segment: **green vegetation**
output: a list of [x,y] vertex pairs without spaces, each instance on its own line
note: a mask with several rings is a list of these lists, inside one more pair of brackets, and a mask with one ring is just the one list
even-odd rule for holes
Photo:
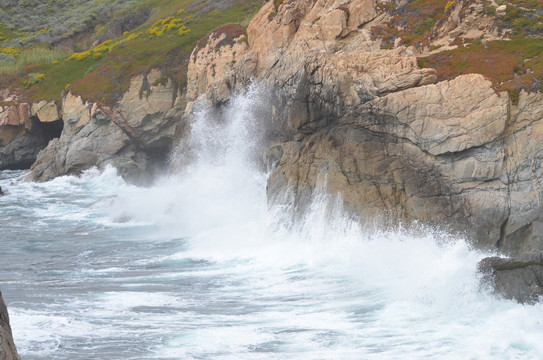
[[0,21],[0,44],[6,42],[10,41],[19,37],[19,35],[14,29],[10,29],[6,28]]
[[457,49],[440,53],[429,57],[419,59],[419,65],[423,67],[431,67],[437,69],[438,81],[450,79],[462,74],[473,73],[480,73],[493,82],[497,91],[508,91],[514,101],[518,99],[519,92],[523,89],[529,91],[540,91],[543,80],[543,39],[537,38],[525,38],[508,41],[495,41],[484,45],[480,43],[473,43],[468,47],[461,47]]
[[6,29],[18,30],[19,34],[16,38],[24,44],[53,43],[80,32],[92,32],[96,25],[107,24],[114,27],[118,21],[123,19],[121,14],[138,6],[143,0],[45,0],[26,0],[22,1],[4,0],[0,2],[0,21]]
[[[451,79],[461,74],[474,73],[481,73],[492,82],[497,91],[507,91],[514,102],[518,101],[518,97],[521,90],[541,92],[543,79],[543,37],[543,17],[536,14],[543,14],[543,1],[501,1],[507,5],[507,12],[505,16],[496,19],[500,29],[510,29],[511,33],[509,40],[501,41],[493,41],[484,43],[479,39],[468,41],[455,49],[419,59],[419,65],[425,67],[432,67],[437,70],[438,80]],[[486,5],[485,10],[486,15],[493,15],[497,10],[490,5]]]
[[[95,47],[70,53],[52,50],[48,45],[23,48],[21,54],[15,56],[18,61],[14,64],[0,64],[0,82],[3,88],[24,89],[23,98],[28,101],[52,98],[59,100],[62,91],[69,89],[89,100],[110,104],[116,103],[127,89],[132,76],[148,72],[154,68],[160,68],[165,75],[163,83],[171,78],[177,86],[182,87],[186,85],[186,70],[190,54],[197,43],[202,37],[218,26],[231,22],[246,25],[262,4],[259,0],[237,0],[232,6],[213,11],[213,7],[194,0],[144,0],[137,3],[138,10],[152,4],[154,16],[132,30],[126,31],[120,36],[103,41]],[[98,27],[94,34],[106,34],[104,28]],[[127,12],[136,10],[127,8]],[[244,34],[236,33],[238,37]]]
[[[499,5],[507,5],[506,15],[498,16],[496,7],[489,1],[484,0],[484,16],[494,17],[499,34],[508,34],[508,40],[484,42],[482,38],[476,39],[464,39],[458,36],[451,45],[457,45],[456,49],[443,52],[419,59],[419,66],[437,69],[438,81],[450,79],[462,74],[479,73],[490,79],[497,91],[508,91],[514,101],[518,100],[519,92],[523,89],[529,91],[540,91],[543,80],[543,0],[502,0],[495,2]],[[455,2],[450,0],[412,0],[400,7],[381,5],[381,10],[390,12],[391,18],[384,26],[372,28],[372,39],[382,39],[382,48],[392,48],[396,40],[405,45],[411,45],[418,49],[437,50],[430,43],[436,35],[436,29],[448,18]],[[460,18],[471,2],[463,2]]]
[[26,48],[18,51],[21,53],[16,55],[18,60],[13,63],[4,63],[0,62],[0,74],[16,74],[24,69],[27,65],[44,65],[54,63],[52,62],[62,60],[66,57],[66,53],[56,50],[52,50],[46,45],[42,45]]
[[397,7],[389,3],[381,5],[382,10],[390,12],[392,16],[391,20],[383,26],[376,26],[371,29],[372,39],[382,39],[382,48],[392,48],[396,39],[400,37],[402,45],[413,45],[419,47],[425,45],[435,25],[447,18],[449,10],[455,1],[441,0],[412,0],[403,6]]

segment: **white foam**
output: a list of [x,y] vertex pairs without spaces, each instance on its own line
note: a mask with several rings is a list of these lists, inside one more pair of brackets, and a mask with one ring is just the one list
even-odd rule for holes
[[[177,160],[186,166],[162,178],[153,188],[139,188],[125,184],[112,168],[86,171],[81,177],[62,177],[44,184],[28,184],[17,178],[10,194],[35,207],[34,215],[43,220],[42,226],[75,222],[98,224],[118,233],[129,246],[139,242],[160,244],[165,250],[154,255],[140,254],[134,260],[120,248],[116,263],[92,268],[94,251],[81,252],[80,259],[84,266],[67,273],[91,280],[99,277],[104,284],[93,283],[95,293],[84,292],[79,299],[45,306],[44,311],[28,310],[19,302],[10,307],[16,341],[22,354],[30,357],[50,354],[50,358],[62,358],[59,346],[69,337],[95,337],[96,344],[138,338],[150,352],[139,358],[294,359],[370,359],[543,358],[543,305],[525,306],[497,298],[481,289],[475,265],[485,254],[471,250],[466,241],[429,229],[423,235],[401,230],[384,232],[377,229],[366,229],[343,212],[341,199],[316,190],[308,213],[294,222],[286,193],[283,203],[268,207],[266,196],[266,176],[254,161],[259,130],[254,107],[258,105],[258,91],[252,88],[248,95],[234,98],[221,117],[206,109],[199,114]],[[75,232],[93,246],[93,229]],[[184,247],[171,245],[172,240],[181,238]]]

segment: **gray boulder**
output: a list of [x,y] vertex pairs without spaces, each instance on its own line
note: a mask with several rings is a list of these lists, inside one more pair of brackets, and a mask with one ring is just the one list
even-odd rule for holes
[[478,265],[479,270],[483,276],[482,280],[484,284],[490,285],[493,290],[507,299],[514,299],[519,302],[531,304],[537,302],[543,294],[543,253],[526,253],[522,255],[514,258],[507,258],[491,257],[483,259]]

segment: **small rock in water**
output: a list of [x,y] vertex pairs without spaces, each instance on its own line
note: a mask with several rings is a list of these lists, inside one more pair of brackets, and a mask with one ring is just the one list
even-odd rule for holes
[[0,196],[6,195],[5,194],[3,191],[2,187],[0,187]]
[[113,221],[116,223],[125,223],[129,222],[132,218],[130,215],[123,213],[125,214],[118,215],[120,216],[115,217]]
[[507,299],[514,299],[520,303],[525,303],[532,304],[538,301],[543,294],[543,253],[526,253],[514,258],[507,258],[491,257],[483,259],[478,265],[478,269],[483,275],[483,282],[492,286],[493,290]]

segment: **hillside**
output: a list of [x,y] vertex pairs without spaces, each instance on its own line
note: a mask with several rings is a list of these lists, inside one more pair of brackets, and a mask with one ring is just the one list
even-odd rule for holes
[[[198,40],[217,26],[228,23],[246,24],[259,8],[261,1],[249,0],[215,1],[165,0],[96,1],[79,1],[69,7],[66,1],[50,1],[46,4],[35,1],[18,2],[6,1],[1,2],[0,19],[4,19],[0,28],[0,87],[17,93],[19,101],[33,102],[43,99],[53,99],[60,100],[61,92],[70,88],[75,92],[92,101],[110,104],[116,103],[127,89],[131,77],[158,68],[181,87],[185,85],[187,59]],[[40,21],[34,21],[36,17],[40,17]]]
[[431,67],[437,69],[437,80],[441,81],[454,78],[461,74],[480,73],[492,81],[497,91],[508,91],[514,101],[518,101],[519,90],[540,91],[543,78],[543,1],[537,0],[482,1],[468,0],[414,0],[406,2],[384,2],[380,8],[387,13],[387,20],[372,29],[372,37],[377,40],[382,40],[382,48],[389,48],[401,45],[409,47],[418,57],[420,67]]

